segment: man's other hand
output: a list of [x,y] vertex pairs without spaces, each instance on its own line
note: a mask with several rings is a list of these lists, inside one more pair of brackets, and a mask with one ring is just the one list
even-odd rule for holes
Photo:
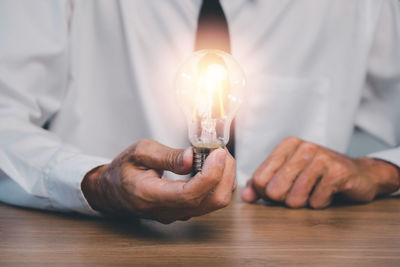
[[247,202],[253,202],[260,198],[284,203],[291,208],[300,208],[308,205],[314,208],[324,208],[330,205],[334,195],[339,193],[349,200],[360,202],[370,202],[377,196],[391,193],[399,189],[399,172],[397,167],[384,161],[368,158],[353,159],[312,143],[307,142],[295,137],[290,137],[282,141],[256,171],[242,193],[242,199]]
[[167,147],[151,140],[142,140],[128,148],[113,160],[110,164],[102,166],[93,170],[86,175],[82,183],[82,190],[90,205],[96,210],[108,215],[136,216],[156,220],[163,223],[170,223],[177,220],[186,220],[195,216],[199,216],[224,207],[230,203],[232,193],[236,187],[235,174],[236,162],[227,150],[217,149],[210,153],[206,160],[202,170],[188,181],[173,181],[162,176],[164,169],[179,174],[190,174],[192,167],[192,149],[178,150]]

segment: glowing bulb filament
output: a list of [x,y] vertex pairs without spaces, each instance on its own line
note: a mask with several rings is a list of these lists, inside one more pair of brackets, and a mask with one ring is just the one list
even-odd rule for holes
[[203,142],[208,143],[214,142],[216,139],[216,118],[223,118],[225,114],[224,108],[223,95],[226,83],[228,76],[226,68],[219,64],[211,64],[205,69],[204,73],[201,73],[197,82],[196,96],[195,105],[193,109],[192,118],[196,119],[197,116],[201,118],[201,125],[202,129],[201,138]]

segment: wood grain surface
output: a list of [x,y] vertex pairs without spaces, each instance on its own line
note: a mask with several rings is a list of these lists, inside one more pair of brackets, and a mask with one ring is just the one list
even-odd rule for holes
[[166,225],[148,221],[140,222],[91,218],[76,215],[55,213],[23,209],[0,204],[0,266],[209,266],[273,266],[281,265],[328,266],[400,266],[400,199],[396,198],[378,200],[366,205],[339,205],[323,210],[313,210],[307,209],[293,210],[269,203],[248,204],[242,203],[237,194],[232,204],[224,209],[202,217]]

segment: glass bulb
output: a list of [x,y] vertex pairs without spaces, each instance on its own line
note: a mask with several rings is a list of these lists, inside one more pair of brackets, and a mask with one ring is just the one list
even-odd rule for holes
[[[195,154],[198,153],[208,154],[211,149],[225,146],[229,140],[230,125],[242,102],[245,94],[246,81],[245,76],[240,66],[230,54],[219,50],[207,50],[195,51],[190,58],[179,68],[176,79],[176,91],[179,103],[187,119],[189,139],[195,150]],[[207,155],[202,155],[203,161]]]

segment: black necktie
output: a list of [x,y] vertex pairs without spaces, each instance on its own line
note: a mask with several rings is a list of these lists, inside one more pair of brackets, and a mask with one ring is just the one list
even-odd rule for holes
[[[218,49],[230,53],[231,51],[229,33],[228,24],[224,13],[219,0],[203,0],[199,15],[195,46],[195,50],[208,49]],[[227,148],[234,157],[235,152],[234,147],[235,142],[234,129],[234,120],[231,125],[229,143],[228,141]]]

